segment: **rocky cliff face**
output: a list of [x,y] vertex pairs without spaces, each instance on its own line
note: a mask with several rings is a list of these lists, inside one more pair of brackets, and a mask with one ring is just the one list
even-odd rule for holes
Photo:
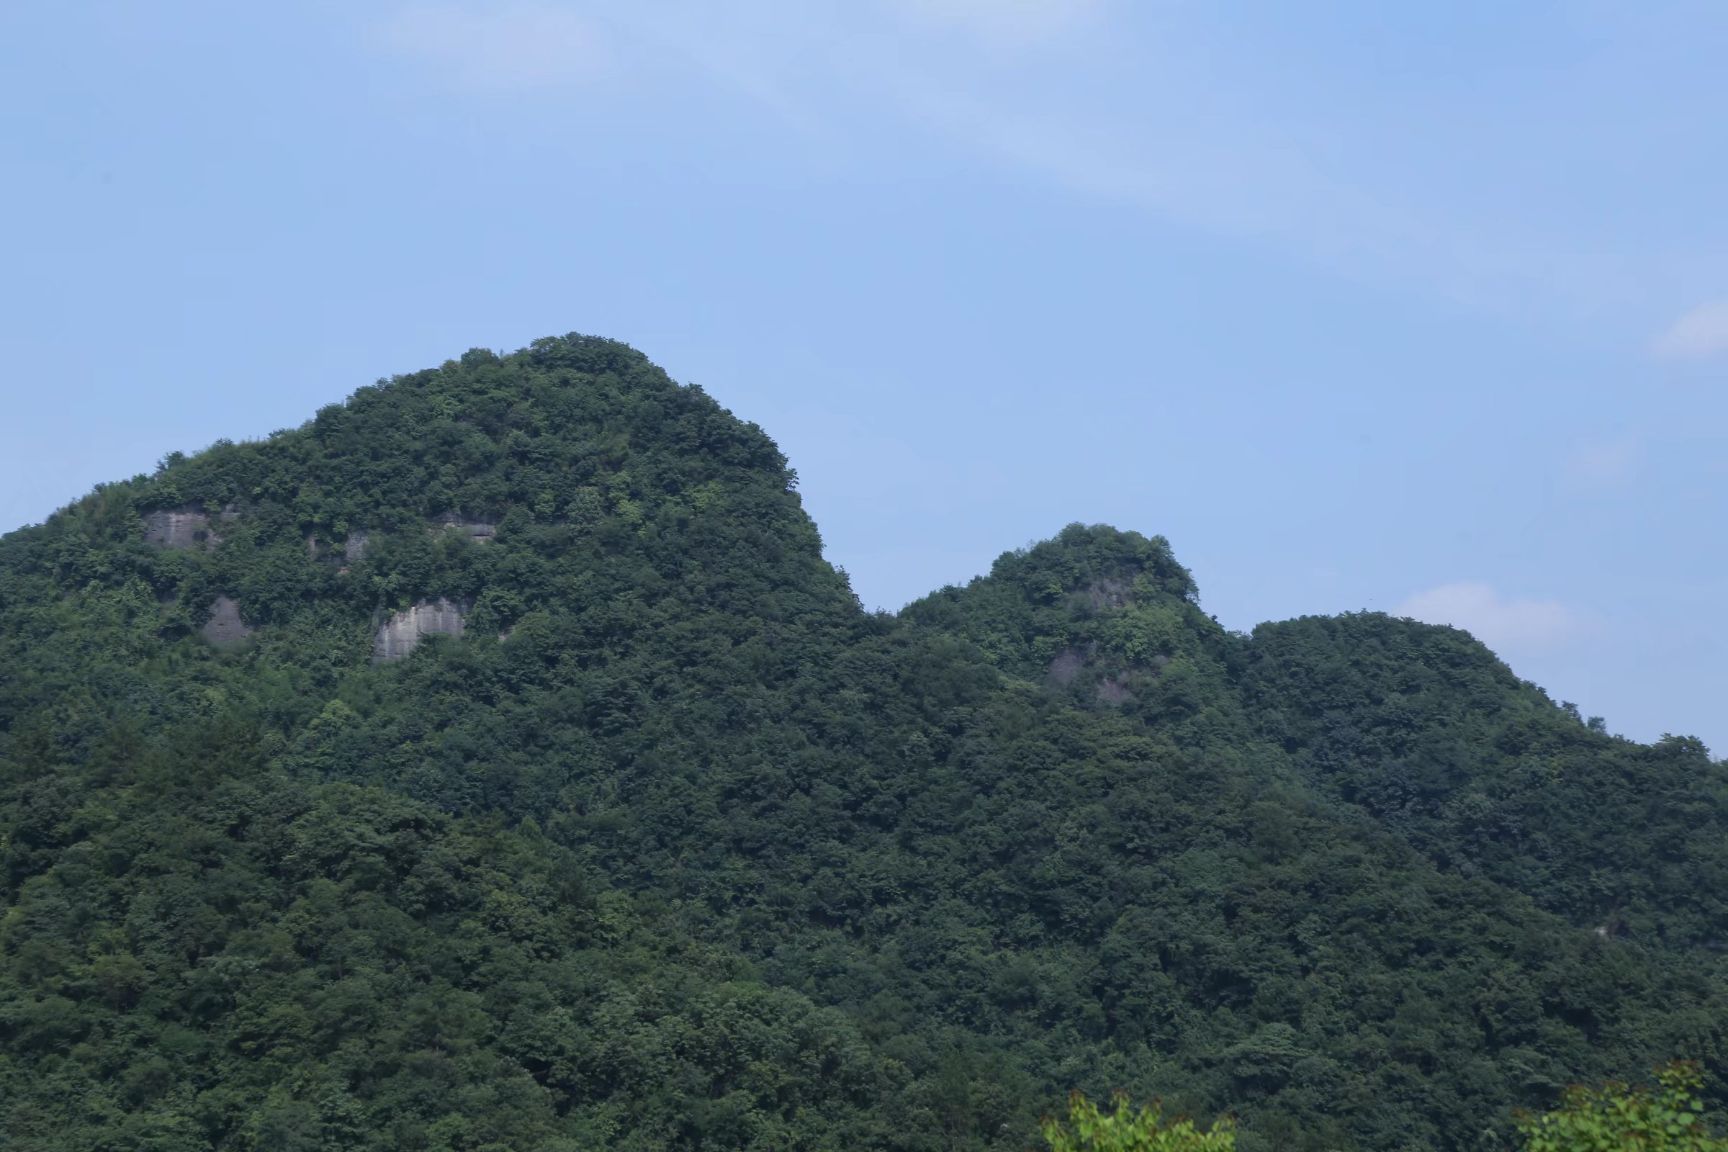
[[496,537],[497,525],[491,522],[466,520],[454,514],[434,518],[431,526],[434,531],[452,532],[459,533],[475,543],[489,543]]
[[465,614],[459,606],[443,597],[435,601],[423,601],[395,614],[380,626],[374,640],[373,662],[388,662],[405,658],[413,652],[425,637],[435,635],[461,637],[465,630]]
[[189,550],[202,547],[209,538],[209,518],[205,513],[190,509],[173,509],[153,512],[146,515],[144,525],[146,542],[156,547]]
[[[144,534],[146,543],[162,548],[190,550],[212,547],[220,542],[221,538],[211,527],[211,516],[194,506],[160,510],[146,514],[144,518]],[[218,521],[226,523],[238,519],[239,512],[233,505],[224,507],[217,515]]]
[[200,633],[206,641],[219,648],[234,647],[244,642],[254,630],[242,620],[239,603],[228,596],[218,596],[213,605],[210,617],[200,629]]

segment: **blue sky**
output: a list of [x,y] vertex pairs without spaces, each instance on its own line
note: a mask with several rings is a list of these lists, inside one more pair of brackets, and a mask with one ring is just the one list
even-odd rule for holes
[[1077,519],[1165,534],[1198,578],[1205,606],[1231,628],[1306,613],[1379,608],[1469,627],[1527,677],[1635,738],[1689,732],[1728,752],[1728,613],[1722,605],[1728,546],[1728,121],[1728,8],[1714,3],[1201,4],[1190,0],[752,0],[222,3],[13,0],[0,8],[1,282],[0,530],[38,520],[98,482],[148,470],[163,453],[288,427],[374,378],[570,330],[623,338],[773,434],[792,460],[828,548],[868,605],[893,608]]

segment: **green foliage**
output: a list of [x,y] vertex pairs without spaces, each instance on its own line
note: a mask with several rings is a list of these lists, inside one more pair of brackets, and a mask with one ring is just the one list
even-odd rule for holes
[[1115,1095],[1113,1112],[1105,1113],[1078,1091],[1071,1096],[1067,1121],[1047,1120],[1040,1126],[1051,1152],[1233,1152],[1236,1143],[1232,1124],[1226,1117],[1204,1131],[1185,1118],[1165,1123],[1159,1104],[1134,1110],[1125,1094]]
[[[0,1144],[31,1149],[390,1149],[1023,1149],[1070,1086],[1163,1094],[1189,1115],[1234,1114],[1242,1151],[1505,1147],[1515,1107],[1548,1108],[1568,1081],[1611,1077],[1684,1050],[1720,1072],[1728,1008],[1724,771],[1693,741],[1634,746],[1581,725],[1460,634],[1374,616],[1298,621],[1233,636],[1200,611],[1193,582],[1162,539],[1079,524],[891,617],[862,612],[801,507],[793,475],[769,438],[617,343],[571,336],[383,382],[268,440],[166,458],[156,474],[108,485],[0,546]],[[468,631],[375,666],[373,631],[394,610],[439,598],[467,608]],[[146,543],[146,516],[202,512],[210,534],[186,551]],[[220,651],[198,635],[219,595],[236,601],[252,636]],[[447,521],[492,525],[481,544]]]
[[1389,826],[1442,867],[1472,870],[1526,894],[1571,922],[1603,929],[1611,938],[1722,949],[1728,940],[1728,781],[1697,740],[1671,737],[1650,747],[1611,737],[1523,682],[1465,633],[1371,613],[1263,624],[1235,658],[1242,687],[1261,732],[1282,744],[1309,785]]
[[1702,1074],[1694,1064],[1676,1063],[1659,1070],[1655,1089],[1629,1087],[1619,1082],[1595,1088],[1575,1087],[1567,1091],[1561,1108],[1539,1116],[1520,1118],[1519,1125],[1526,1152],[1721,1152],[1728,1147],[1728,1140],[1710,1134],[1704,1114],[1705,1104],[1698,1094],[1704,1084]]

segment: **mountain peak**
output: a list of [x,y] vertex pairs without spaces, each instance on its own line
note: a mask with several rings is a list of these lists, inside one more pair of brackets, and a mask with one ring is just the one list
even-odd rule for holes
[[572,334],[544,339],[509,355],[476,348],[440,366],[362,387],[344,402],[327,406],[305,425],[253,444],[221,442],[194,456],[176,455],[135,494],[147,507],[211,509],[271,502],[289,507],[302,529],[341,532],[350,524],[398,524],[452,516],[497,523],[515,509],[543,522],[592,516],[594,498],[653,503],[708,482],[737,482],[750,472],[788,492],[796,483],[777,447],[759,428],[736,419],[696,387],[680,386],[628,344]]
[[1236,1113],[1247,1149],[1473,1147],[1557,1082],[1633,1071],[1658,1045],[1703,1036],[1728,979],[1713,951],[1728,937],[1728,791],[1699,748],[1641,748],[1596,732],[1529,690],[1461,634],[1363,616],[1228,634],[1198,608],[1194,583],[1161,537],[1079,523],[889,617],[865,614],[829,564],[775,443],[621,343],[571,335],[503,356],[484,350],[360,391],[291,432],[169,460],[156,475],[105,487],[44,526],[0,539],[0,1129],[28,1148],[712,1148],[1019,1149],[1069,1089],[1164,1094],[1186,1110]]
[[993,564],[989,579],[1010,582],[1025,588],[1031,595],[1049,600],[1079,595],[1097,612],[1120,608],[1135,600],[1168,597],[1191,601],[1199,594],[1190,573],[1177,562],[1168,541],[1162,536],[1149,536],[1101,524],[1087,525],[1076,522],[1065,527],[1053,538],[1001,556]]

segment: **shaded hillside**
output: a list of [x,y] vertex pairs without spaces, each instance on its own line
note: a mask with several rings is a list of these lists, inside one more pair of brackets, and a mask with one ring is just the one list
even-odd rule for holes
[[[1195,586],[1162,539],[1078,526],[894,617],[866,614],[828,564],[773,442],[619,344],[573,336],[392,380],[263,443],[220,446],[95,494],[0,544],[0,893],[0,1127],[19,1147],[195,1149],[1022,1148],[1069,1088],[1129,1090],[1243,1118],[1242,1148],[1498,1147],[1515,1105],[1546,1105],[1569,1079],[1634,1073],[1678,1052],[1720,1063],[1728,1002],[1709,881],[1721,843],[1721,767],[1684,742],[1642,749],[1589,732],[1457,634],[1366,617],[1226,634],[1197,607]],[[1663,845],[1603,833],[1608,788],[1640,797]]]
[[1367,614],[1263,625],[1239,661],[1245,698],[1262,732],[1289,750],[1307,782],[1371,814],[1409,839],[1440,865],[1516,887],[1576,924],[1648,943],[1728,948],[1728,776],[1697,740],[1673,736],[1647,747],[1598,732],[1511,673],[1464,632]]

